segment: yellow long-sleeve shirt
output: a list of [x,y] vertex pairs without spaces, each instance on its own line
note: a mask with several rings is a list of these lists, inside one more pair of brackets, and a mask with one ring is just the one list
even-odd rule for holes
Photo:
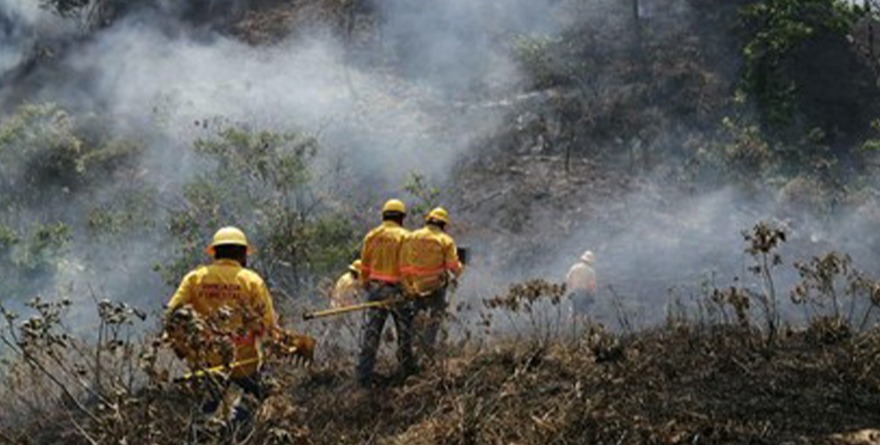
[[[261,365],[262,355],[259,345],[259,338],[276,327],[277,319],[272,300],[264,281],[257,273],[243,267],[235,260],[221,259],[211,264],[197,268],[185,276],[177,290],[168,303],[167,308],[168,314],[188,304],[199,316],[213,324],[217,329],[209,335],[228,335],[234,346],[234,357],[231,363],[246,361],[252,362],[232,368],[233,377],[249,376],[256,372]],[[226,364],[218,351],[192,351],[187,354],[191,366],[205,366],[212,367]]]
[[398,224],[391,221],[384,221],[381,225],[370,231],[365,237],[361,254],[362,267],[361,272],[361,278],[362,282],[373,281],[380,281],[393,284],[399,283],[400,279],[399,252],[404,239],[408,236],[409,232]]
[[428,225],[412,233],[405,240],[401,249],[400,259],[400,265],[406,289],[410,292],[418,294],[434,291],[446,283],[446,273],[451,272],[457,276],[462,273],[462,265],[458,257],[456,246],[453,238],[436,226]]

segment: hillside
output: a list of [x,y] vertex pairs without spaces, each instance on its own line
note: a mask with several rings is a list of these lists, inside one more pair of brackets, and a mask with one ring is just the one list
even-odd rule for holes
[[[880,215],[878,4],[837,0],[631,0],[501,0],[231,1],[53,0],[0,2],[0,79],[0,302],[5,322],[0,337],[0,441],[25,444],[221,443],[404,444],[878,443],[880,388],[874,364],[878,355]],[[273,358],[272,396],[242,431],[230,432],[199,415],[201,383],[172,383],[185,370],[159,338],[162,306],[187,271],[205,262],[204,245],[218,226],[240,225],[257,248],[248,265],[265,277],[285,325],[318,339],[318,356],[308,370]],[[361,320],[356,314],[325,323],[300,321],[303,311],[326,307],[331,285],[359,253],[362,236],[378,222],[379,205],[391,196],[408,202],[407,228],[418,228],[427,210],[441,204],[451,213],[450,232],[471,258],[454,294],[444,351],[419,374],[402,380],[393,374],[394,329],[386,329],[379,366],[384,377],[374,389],[359,389],[352,376]],[[587,319],[572,320],[560,281],[584,250],[596,252],[597,303]]]
[[580,325],[576,336],[561,334],[538,342],[539,336],[499,342],[459,342],[419,375],[403,380],[391,376],[371,390],[354,386],[348,356],[327,356],[306,371],[283,362],[273,364],[273,394],[262,404],[254,421],[234,433],[202,422],[197,412],[198,398],[184,386],[162,383],[161,378],[131,394],[121,394],[108,406],[86,401],[84,414],[72,406],[54,408],[69,411],[56,417],[34,417],[4,431],[2,437],[11,443],[116,443],[120,441],[163,444],[191,443],[396,444],[620,443],[625,444],[735,443],[874,444],[880,396],[876,374],[877,339],[875,334],[828,336],[819,323],[809,330],[787,332],[772,346],[755,330],[728,325],[708,326],[673,323],[664,328],[627,335],[611,335],[594,326]]

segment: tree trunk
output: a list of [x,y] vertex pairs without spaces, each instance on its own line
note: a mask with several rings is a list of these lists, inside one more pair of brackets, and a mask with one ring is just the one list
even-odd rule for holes
[[632,13],[635,36],[634,50],[637,57],[641,57],[642,47],[642,34],[640,14],[640,0],[632,0]]

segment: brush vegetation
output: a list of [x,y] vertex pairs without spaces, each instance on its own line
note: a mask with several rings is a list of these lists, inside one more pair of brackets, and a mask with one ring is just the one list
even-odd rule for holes
[[[194,173],[177,183],[150,169],[152,138],[114,126],[113,116],[51,103],[21,103],[5,108],[0,119],[0,376],[0,441],[18,444],[307,444],[860,443],[880,421],[880,383],[878,379],[880,283],[845,252],[799,255],[805,239],[777,221],[817,221],[831,228],[854,216],[869,235],[880,221],[876,167],[880,140],[875,9],[834,0],[756,0],[750,1],[636,0],[599,6],[576,1],[562,2],[572,25],[558,35],[492,35],[525,75],[512,96],[495,102],[490,85],[467,85],[472,107],[501,108],[501,126],[455,163],[449,184],[435,184],[417,170],[398,189],[416,214],[455,198],[456,234],[493,247],[494,268],[526,273],[552,257],[582,225],[626,221],[632,214],[625,197],[643,191],[658,205],[731,186],[751,198],[773,202],[775,213],[743,231],[743,275],[729,283],[707,282],[697,294],[663,297],[667,289],[640,289],[665,305],[646,309],[666,320],[646,325],[611,285],[606,322],[569,317],[564,287],[543,276],[499,288],[487,273],[463,278],[441,353],[423,363],[423,372],[403,380],[393,377],[390,347],[383,348],[378,387],[358,389],[352,377],[359,317],[307,326],[292,322],[306,309],[326,304],[318,297],[357,254],[361,235],[376,221],[365,202],[377,205],[368,181],[323,154],[334,150],[303,128],[258,128],[217,118],[193,123],[191,143],[179,144],[181,166]],[[256,409],[252,421],[232,429],[207,421],[199,410],[205,382],[173,383],[185,370],[158,339],[160,306],[183,273],[203,261],[204,243],[219,225],[240,225],[260,249],[251,265],[267,279],[286,325],[318,338],[318,361],[305,369],[276,358],[270,362],[270,397]],[[320,22],[350,50],[373,46],[381,56],[359,61],[361,69],[419,78],[398,65],[408,48],[382,44],[381,10],[372,3],[240,1],[219,9],[194,1],[183,14],[185,23],[236,37],[258,49]],[[44,6],[79,24],[83,42],[146,7],[136,0],[46,0]],[[859,239],[868,250],[880,248],[876,234]],[[61,70],[51,56],[44,57],[45,70]],[[783,274],[796,277],[794,287],[784,286]],[[109,289],[87,284],[111,278]],[[153,125],[167,125],[157,108]],[[783,247],[792,244],[795,254],[783,258]]]

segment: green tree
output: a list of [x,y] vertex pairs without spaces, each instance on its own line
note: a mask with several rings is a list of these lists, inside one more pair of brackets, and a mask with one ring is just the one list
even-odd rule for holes
[[175,284],[187,270],[204,260],[204,242],[219,226],[236,225],[245,230],[260,253],[254,257],[254,267],[265,273],[275,289],[283,294],[296,294],[313,289],[319,278],[343,269],[357,249],[357,237],[348,217],[329,204],[333,197],[321,195],[312,184],[312,162],[319,148],[317,140],[309,135],[295,132],[279,133],[231,127],[222,130],[213,138],[196,140],[194,149],[198,155],[209,162],[211,166],[183,188],[183,204],[171,213],[170,232],[178,247],[172,262],[159,267],[169,284]]
[[[55,104],[25,104],[0,120],[0,293],[0,298],[20,300],[50,290],[60,266],[73,259],[68,255],[76,250],[78,268],[91,249],[75,249],[95,241],[97,234],[106,237],[108,227],[113,226],[113,234],[121,239],[126,228],[143,225],[141,216],[122,218],[117,201],[135,197],[128,188],[118,185],[116,179],[121,176],[132,177],[129,173],[136,168],[143,147],[132,141],[114,138],[98,115],[74,116]],[[149,188],[135,180],[126,182],[142,196],[149,196]],[[143,201],[128,208],[129,213],[150,210]],[[77,231],[78,227],[88,227],[89,231]]]
[[758,105],[764,124],[775,130],[792,129],[795,136],[816,127],[821,128],[832,140],[865,131],[873,116],[878,92],[874,76],[864,61],[859,57],[848,36],[856,22],[866,12],[863,8],[841,0],[762,0],[741,8],[741,27],[745,40],[742,50],[744,64],[742,81],[744,91],[752,97]]

